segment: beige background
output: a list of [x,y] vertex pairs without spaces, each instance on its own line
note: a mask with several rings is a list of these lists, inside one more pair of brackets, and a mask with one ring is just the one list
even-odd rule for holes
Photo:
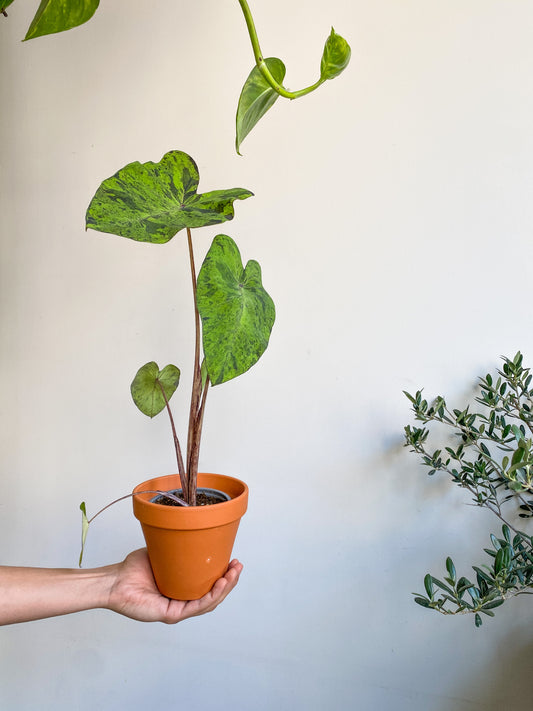
[[[0,215],[1,562],[8,564],[76,566],[82,498],[92,512],[147,477],[174,470],[168,422],[143,418],[129,401],[128,386],[137,368],[146,361],[173,362],[189,373],[191,324],[184,241],[179,236],[166,246],[142,245],[84,230],[84,210],[101,181],[132,160],[159,160],[168,149],[184,149],[199,163],[202,191],[235,186],[250,188],[257,196],[236,206],[236,220],[222,229],[238,241],[244,259],[258,259],[278,314],[269,349],[259,364],[239,380],[211,391],[200,467],[245,478],[252,496],[234,551],[246,565],[239,587],[215,614],[171,628],[141,625],[100,610],[0,631],[0,706],[7,710],[182,709],[189,711],[347,711],[510,711],[529,707],[533,613],[528,598],[509,603],[478,631],[470,618],[445,619],[412,604],[426,571],[441,574],[448,553],[466,575],[498,524],[442,479],[430,479],[400,444],[411,413],[401,391],[422,388],[460,403],[477,376],[520,348],[533,365],[531,325],[533,136],[533,5],[527,1],[463,0],[254,2],[255,17],[265,54],[281,56],[287,62],[287,85],[296,89],[315,80],[323,44],[332,24],[353,46],[353,59],[344,75],[303,100],[279,103],[242,145],[244,158],[234,153],[234,108],[253,59],[237,1],[105,0],[90,23],[68,33],[21,43],[38,2],[17,1],[0,21]],[[86,565],[109,564],[143,542],[127,501],[105,514],[90,532]],[[199,256],[218,230],[208,228],[196,235]],[[175,403],[188,399],[186,379]]]

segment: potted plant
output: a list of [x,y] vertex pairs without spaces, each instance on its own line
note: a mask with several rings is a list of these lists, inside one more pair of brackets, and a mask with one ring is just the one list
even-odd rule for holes
[[[255,364],[267,347],[275,316],[273,301],[263,287],[259,263],[252,260],[243,266],[238,248],[231,237],[221,234],[215,236],[197,275],[193,250],[192,229],[226,222],[234,217],[233,202],[253,196],[250,191],[239,188],[198,193],[199,173],[195,161],[183,151],[170,151],[157,163],[130,163],[102,183],[91,201],[86,214],[87,228],[153,244],[167,244],[178,232],[185,231],[188,247],[195,333],[193,374],[186,447],[182,448],[169,403],[180,381],[180,369],[171,363],[160,368],[155,361],[147,363],[139,369],[131,384],[131,396],[140,411],[151,418],[166,409],[170,421],[178,474],[153,478],[138,485],[133,492],[134,513],[141,523],[156,581],[161,592],[168,597],[187,600],[201,597],[226,570],[240,519],[246,510],[248,490],[243,482],[228,476],[197,473],[203,420],[209,389],[239,376]],[[89,522],[82,503],[84,541]]]
[[[425,593],[417,593],[415,599],[418,604],[446,615],[472,613],[477,627],[483,623],[481,615],[494,616],[494,609],[502,605],[508,598],[523,594],[530,594],[533,589],[533,537],[519,526],[519,521],[533,517],[533,374],[523,364],[523,355],[519,352],[511,359],[504,356],[502,369],[479,379],[479,386],[475,401],[477,407],[449,408],[444,398],[439,396],[430,404],[419,390],[414,396],[406,392],[416,419],[423,423],[422,427],[406,426],[405,431],[405,445],[420,456],[423,465],[429,468],[430,476],[441,470],[449,474],[453,483],[469,492],[475,505],[489,510],[503,523],[501,537],[490,534],[492,548],[484,548],[490,563],[472,567],[475,574],[474,580],[458,575],[452,557],[446,558],[446,573],[442,580],[428,573],[424,579]],[[427,442],[432,434],[427,426],[434,423],[450,432],[453,439],[437,443],[437,448]]]

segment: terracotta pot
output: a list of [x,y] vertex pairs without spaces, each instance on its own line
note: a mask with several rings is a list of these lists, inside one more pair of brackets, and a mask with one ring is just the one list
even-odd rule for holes
[[[167,506],[151,502],[154,493],[140,494],[133,497],[133,510],[142,527],[154,576],[160,592],[167,597],[182,600],[198,599],[209,591],[217,579],[224,575],[227,569],[240,520],[246,511],[248,499],[248,488],[244,482],[228,476],[198,473],[198,486],[218,489],[231,495],[230,501],[207,506],[191,507]],[[138,485],[133,492],[152,491],[169,491],[180,487],[178,474],[151,479]]]

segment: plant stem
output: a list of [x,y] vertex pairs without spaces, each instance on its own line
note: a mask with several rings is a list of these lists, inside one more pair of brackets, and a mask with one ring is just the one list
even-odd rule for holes
[[318,88],[326,80],[321,78],[315,83],[307,88],[292,92],[288,90],[276,81],[269,70],[265,62],[260,46],[255,25],[247,0],[238,0],[244,16],[252,46],[256,64],[263,76],[274,91],[284,97],[293,100],[311,92]]
[[166,407],[169,417],[173,436],[176,455],[179,474],[183,492],[186,492],[188,484],[188,478],[185,469],[180,445],[176,430],[172,413],[169,403],[161,383],[158,381],[159,386],[165,401]]
[[196,289],[196,275],[191,230],[187,227],[187,236],[193,294],[195,331],[195,349],[192,387],[187,446],[187,481],[186,500],[191,505],[195,505],[196,501],[197,471],[199,452],[201,425],[198,429],[198,414],[202,392],[202,383],[200,359],[200,318],[197,306]]
[[262,52],[260,47],[255,25],[250,9],[246,0],[238,0],[244,15],[256,62],[258,65],[263,59]]
[[[195,436],[192,445],[189,463],[190,471],[193,471],[197,473],[199,456],[200,444],[205,406],[209,384],[209,378],[207,378],[205,386],[203,390],[201,401],[197,414],[195,424]],[[196,489],[196,478],[189,477],[189,495],[187,499],[190,502],[195,501]]]
[[95,519],[97,517],[110,507],[119,502],[131,497],[148,493],[162,495],[178,503],[182,506],[188,507],[188,504],[184,500],[169,491],[153,490],[146,490],[138,492],[132,493],[119,497],[101,509],[89,519],[86,521],[90,525]]

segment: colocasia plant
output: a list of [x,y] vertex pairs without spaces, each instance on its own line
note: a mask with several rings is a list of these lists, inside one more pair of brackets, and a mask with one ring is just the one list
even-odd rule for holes
[[[312,92],[325,82],[338,76],[348,65],[351,54],[351,49],[347,42],[332,29],[325,43],[320,65],[320,76],[316,82],[301,90],[289,91],[283,84],[286,71],[285,66],[281,59],[274,57],[265,58],[261,50],[253,18],[247,0],[238,0],[243,14],[254,54],[255,65],[246,80],[239,99],[236,120],[236,151],[240,154],[240,146],[244,139],[280,96],[291,100],[296,99]],[[72,29],[89,21],[99,7],[99,0],[42,0],[24,38],[27,40]],[[0,0],[0,12],[7,17],[6,9],[14,0]]]
[[[523,364],[523,355],[519,352],[512,358],[503,357],[503,368],[480,379],[475,404],[462,409],[451,409],[441,395],[429,404],[420,390],[414,395],[406,393],[417,421],[422,422],[423,427],[405,426],[405,445],[420,457],[423,465],[429,468],[429,476],[439,472],[446,472],[455,484],[469,492],[475,505],[490,510],[501,522],[501,536],[490,534],[491,547],[484,549],[488,559],[484,564],[472,567],[474,575],[470,578],[458,575],[451,556],[446,559],[446,573],[441,580],[428,573],[424,579],[424,593],[415,593],[415,603],[443,614],[473,613],[476,626],[482,625],[482,615],[494,617],[494,609],[502,605],[508,598],[533,592],[533,537],[519,524],[533,517],[533,375]],[[432,436],[428,425],[434,425],[449,432],[451,439],[435,450],[427,443]]]
[[[252,259],[243,267],[239,250],[233,239],[223,233],[215,236],[197,275],[194,256],[192,229],[223,223],[234,218],[233,202],[251,197],[251,191],[239,188],[198,193],[199,175],[197,165],[189,155],[180,151],[170,151],[157,163],[130,163],[101,184],[89,205],[86,216],[86,228],[117,235],[137,241],[161,245],[170,241],[178,232],[185,230],[188,248],[195,336],[192,387],[186,448],[182,448],[175,426],[169,402],[180,383],[180,369],[172,363],[161,367],[154,361],[144,364],[138,371],[131,384],[131,394],[134,402],[141,412],[152,418],[164,410],[168,412],[183,497],[178,503],[196,506],[197,473],[203,419],[209,388],[226,382],[244,373],[256,363],[267,347],[275,317],[274,303],[263,287],[260,265]],[[82,503],[84,542],[89,522]]]

